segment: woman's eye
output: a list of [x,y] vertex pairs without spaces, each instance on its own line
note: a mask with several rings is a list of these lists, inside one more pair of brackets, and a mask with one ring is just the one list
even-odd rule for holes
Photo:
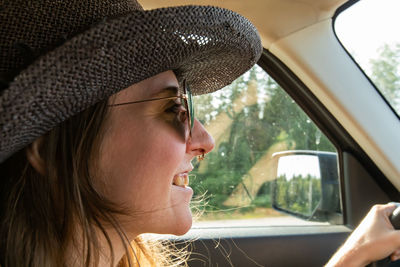
[[185,122],[187,115],[186,116],[187,111],[184,106],[180,103],[176,103],[176,101],[173,105],[166,110],[168,113],[172,113],[176,114],[176,115],[180,122]]

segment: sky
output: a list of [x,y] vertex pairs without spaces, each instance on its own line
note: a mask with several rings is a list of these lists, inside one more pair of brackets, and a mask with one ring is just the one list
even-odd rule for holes
[[340,14],[337,19],[335,25],[336,32],[339,38],[350,53],[352,54],[362,67],[368,69],[367,66],[370,58],[376,58],[378,55],[377,50],[385,43],[391,45],[395,43],[400,43],[400,0],[361,0]]
[[285,175],[287,180],[289,180],[295,176],[301,175],[306,178],[308,174],[313,177],[320,178],[320,170],[318,157],[314,155],[288,155],[280,158],[279,159],[277,174],[277,177]]

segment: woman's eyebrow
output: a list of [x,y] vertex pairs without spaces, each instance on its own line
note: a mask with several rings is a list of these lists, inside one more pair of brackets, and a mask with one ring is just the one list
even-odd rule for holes
[[162,88],[161,90],[157,90],[157,91],[152,93],[150,96],[150,97],[167,96],[169,95],[174,96],[178,95],[179,89],[178,87],[174,86],[170,86],[168,87]]

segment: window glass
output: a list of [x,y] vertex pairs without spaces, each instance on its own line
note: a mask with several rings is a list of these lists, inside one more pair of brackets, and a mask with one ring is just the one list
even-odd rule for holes
[[194,163],[194,174],[190,179],[190,184],[194,191],[194,197],[203,201],[194,201],[194,209],[203,212],[194,226],[199,226],[221,224],[226,226],[227,220],[232,225],[283,225],[319,223],[341,223],[336,149],[327,138],[279,85],[259,66],[255,66],[229,86],[212,94],[194,97],[196,117],[202,122],[215,140],[215,149],[207,155],[205,160]]
[[400,35],[398,29],[400,22],[400,0],[361,0],[340,13],[335,22],[335,30],[340,41],[362,68],[396,112],[400,115]]

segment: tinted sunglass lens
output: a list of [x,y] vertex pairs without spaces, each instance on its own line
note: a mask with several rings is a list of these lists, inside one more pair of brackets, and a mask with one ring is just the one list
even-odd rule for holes
[[192,96],[191,91],[188,85],[186,85],[186,93],[188,97],[187,101],[188,103],[188,109],[189,113],[188,113],[190,124],[190,129],[192,129],[194,125],[194,110]]

